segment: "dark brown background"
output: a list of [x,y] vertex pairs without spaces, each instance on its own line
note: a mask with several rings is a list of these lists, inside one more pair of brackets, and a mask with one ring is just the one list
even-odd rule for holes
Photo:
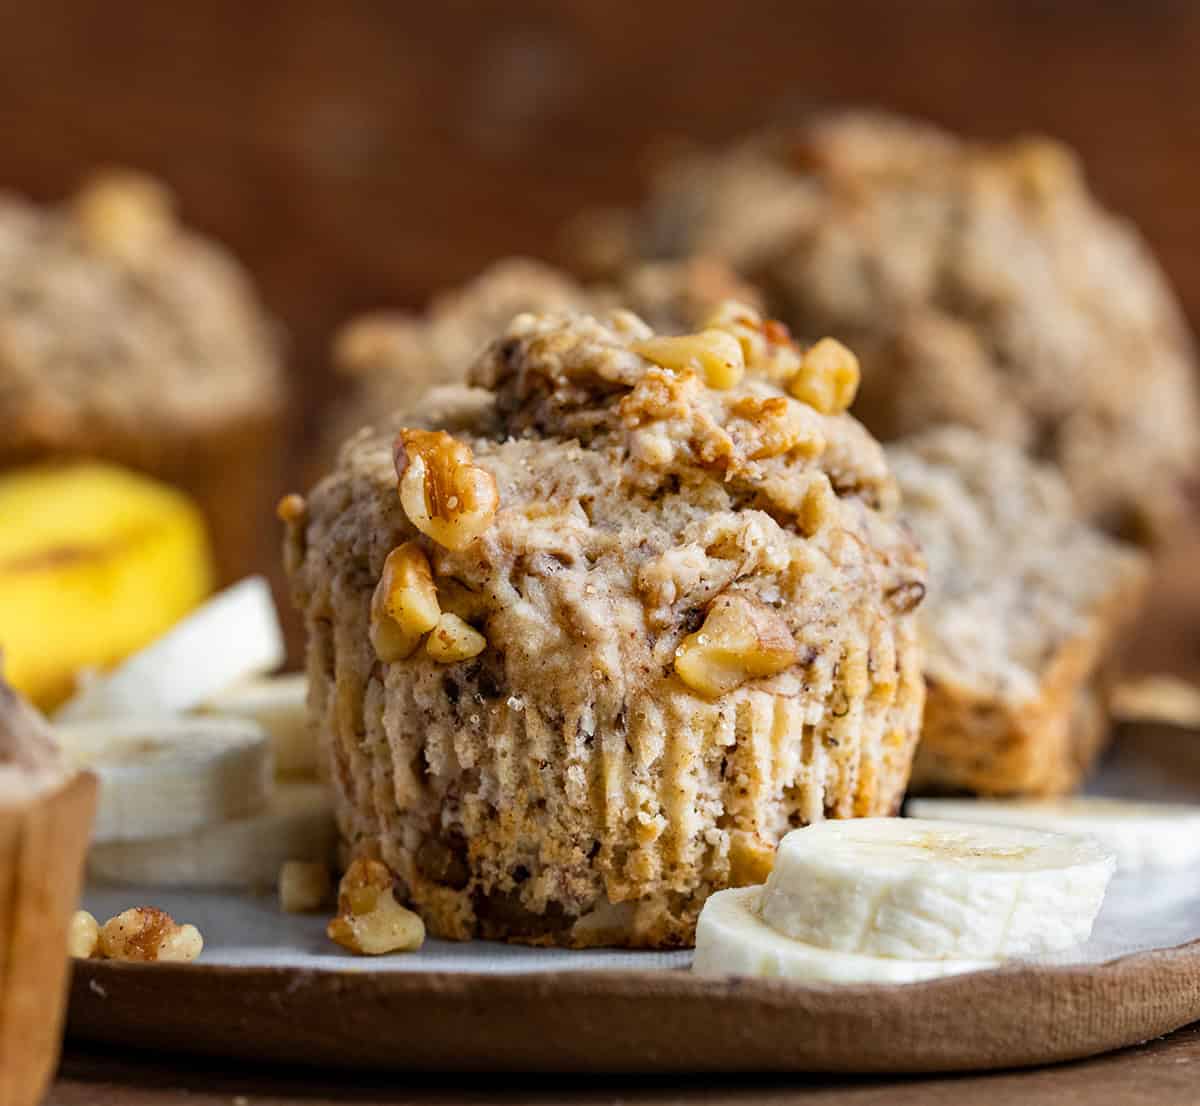
[[94,163],[126,163],[161,174],[178,190],[186,218],[230,243],[252,268],[269,306],[290,333],[300,421],[311,430],[330,391],[324,352],[335,324],[364,306],[418,304],[431,289],[465,278],[491,257],[515,251],[548,255],[559,223],[582,205],[634,198],[648,149],[668,135],[724,139],[759,121],[824,102],[873,102],[925,115],[972,134],[997,136],[1035,129],[1063,136],[1083,152],[1098,192],[1138,221],[1160,252],[1194,319],[1200,318],[1200,206],[1195,201],[1200,159],[1200,5],[1189,0],[924,0],[624,3],[620,0],[514,3],[228,0],[188,3],[117,0],[0,1],[0,183],[49,199],[61,195]]

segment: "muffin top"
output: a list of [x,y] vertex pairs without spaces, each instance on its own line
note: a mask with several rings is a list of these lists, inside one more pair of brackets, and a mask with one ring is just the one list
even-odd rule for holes
[[1199,442],[1192,347],[1178,305],[1137,231],[1096,204],[1070,151],[1042,138],[995,145],[960,141],[932,127],[885,115],[850,112],[754,137],[725,152],[693,154],[665,167],[645,210],[629,222],[624,256],[679,257],[699,252],[721,257],[765,285],[773,309],[801,335],[838,334],[863,358],[864,380],[858,416],[885,440],[945,422],[965,423],[1059,465],[1085,511],[1113,528],[1165,524],[1177,511]]
[[531,259],[511,258],[495,263],[469,283],[436,296],[425,313],[375,312],[352,321],[336,337],[334,357],[338,370],[355,380],[356,391],[332,431],[339,442],[355,430],[411,406],[431,387],[465,382],[473,361],[515,315],[525,312],[586,312],[628,306],[658,329],[681,330],[700,325],[719,303],[733,297],[755,303],[755,295],[720,262],[703,260],[636,264],[604,283],[585,286],[555,268]]
[[472,388],[436,389],[402,419],[394,447],[392,433],[365,431],[346,445],[338,470],[315,490],[291,558],[302,602],[353,562],[378,583],[372,629],[383,659],[409,656],[420,638],[397,636],[386,612],[412,612],[404,591],[427,557],[442,607],[469,623],[505,662],[495,686],[545,691],[549,707],[578,699],[609,729],[629,703],[646,695],[661,706],[682,694],[714,699],[749,683],[794,696],[822,717],[832,687],[847,679],[859,711],[871,686],[897,665],[909,615],[923,596],[923,562],[909,533],[895,521],[896,491],[879,444],[846,412],[858,379],[853,354],[829,339],[802,351],[781,327],[739,304],[725,304],[710,328],[695,334],[661,337],[633,313],[521,315],[488,347],[471,370]]
[[1033,702],[1043,693],[1050,667],[1068,642],[1095,638],[1141,589],[1147,575],[1145,555],[1097,531],[1081,517],[1068,487],[1054,468],[1032,462],[1021,451],[961,426],[928,431],[890,446],[886,452],[901,491],[904,515],[920,542],[928,562],[928,595],[920,613],[928,678],[947,686],[1013,704]]
[[171,196],[154,180],[127,172],[98,176],[61,209],[40,209],[12,195],[0,195],[0,411],[6,428],[5,455],[116,450],[127,454],[140,437],[204,432],[236,419],[274,413],[282,401],[282,380],[274,340],[246,274],[223,249],[183,229],[175,220]]

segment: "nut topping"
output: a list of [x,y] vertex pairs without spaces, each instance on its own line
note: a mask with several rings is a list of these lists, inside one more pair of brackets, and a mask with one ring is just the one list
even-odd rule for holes
[[370,632],[372,643],[379,658],[386,663],[406,659],[418,648],[422,636],[436,625],[440,614],[436,588],[428,560],[417,542],[406,542],[389,554],[372,598]]
[[124,264],[137,265],[146,262],[172,234],[175,227],[172,199],[168,190],[152,177],[132,171],[111,171],[97,176],[85,184],[73,201],[73,215],[82,237],[95,252]]
[[695,334],[672,337],[654,337],[636,342],[631,346],[632,351],[662,368],[678,371],[689,369],[700,371],[711,388],[724,390],[734,387],[741,381],[745,371],[745,359],[742,346],[736,337],[727,331],[711,328]]
[[419,949],[424,942],[425,932],[423,921],[416,914],[402,906],[395,898],[392,873],[381,861],[360,858],[353,861],[339,884],[338,915],[327,925],[327,936],[345,949],[360,955],[375,955]]
[[405,429],[400,432],[394,451],[401,503],[410,521],[421,532],[449,550],[463,549],[484,533],[491,524],[500,503],[494,476],[475,465],[471,449],[446,432]]
[[799,370],[789,383],[788,390],[795,397],[823,414],[832,415],[844,413],[853,403],[860,381],[860,371],[858,359],[852,351],[833,338],[824,338],[806,351]]
[[447,612],[442,614],[436,626],[430,634],[426,642],[426,651],[431,658],[440,663],[451,664],[477,656],[486,648],[487,643],[485,637],[457,615]]
[[790,629],[779,614],[760,602],[740,593],[727,593],[714,599],[700,630],[686,637],[677,649],[675,656],[675,672],[689,688],[712,699],[734,690],[751,679],[773,676],[797,662],[798,650]]

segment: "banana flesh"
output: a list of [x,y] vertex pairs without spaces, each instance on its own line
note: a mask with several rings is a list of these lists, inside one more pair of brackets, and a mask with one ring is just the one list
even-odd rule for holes
[[891,984],[908,983],[997,967],[997,961],[889,959],[827,949],[797,941],[778,932],[764,920],[761,911],[762,886],[719,891],[707,900],[698,923],[693,971],[704,976],[739,975],[833,984]]
[[912,816],[927,819],[1027,827],[1046,831],[1084,834],[1099,841],[1116,855],[1118,870],[1126,872],[1183,868],[1200,862],[1200,805],[1159,803],[1085,796],[1053,799],[997,800],[912,799],[906,806]]
[[93,720],[56,726],[56,733],[65,754],[76,767],[94,772],[100,780],[99,802],[92,833],[92,842],[137,841],[187,833],[200,827],[250,816],[266,809],[271,792],[273,770],[268,739],[260,726],[248,720],[162,717]]

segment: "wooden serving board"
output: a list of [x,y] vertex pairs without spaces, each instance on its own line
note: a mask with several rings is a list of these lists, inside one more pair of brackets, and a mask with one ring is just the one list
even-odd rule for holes
[[[629,971],[627,958],[606,969],[583,954],[526,950],[524,956],[554,958],[497,971],[502,946],[474,961],[454,956],[455,948],[483,954],[484,948],[435,943],[418,963],[400,958],[371,962],[341,958],[321,935],[320,919],[288,919],[264,899],[226,928],[226,939],[247,946],[235,955],[215,942],[209,964],[151,965],[91,961],[77,964],[71,989],[68,1033],[75,1040],[290,1063],[402,1069],[628,1072],[723,1072],[746,1071],[872,1073],[948,1072],[1034,1065],[1084,1057],[1142,1042],[1200,1020],[1200,939],[1200,869],[1191,868],[1157,882],[1157,894],[1183,900],[1182,925],[1155,931],[1164,947],[1094,963],[1014,965],[995,971],[902,986],[818,986],[750,979],[706,980],[674,967]],[[1175,800],[1200,798],[1200,736],[1159,727],[1125,732],[1096,781],[1097,790]],[[1109,894],[1140,933],[1152,931],[1151,896]],[[270,963],[270,943],[298,948],[298,963]],[[198,920],[203,930],[244,907],[239,900]]]
[[592,1072],[822,1072],[867,1073],[947,1072],[1033,1065],[1080,1058],[1145,1041],[1200,1019],[1200,942],[1091,967],[1020,967],[905,986],[802,986],[770,980],[702,980],[684,972],[573,972],[526,975],[385,972],[374,973],[192,965],[149,965],[88,962],[77,965],[71,988],[69,1036],[81,1040],[266,1061],[391,1069]]

